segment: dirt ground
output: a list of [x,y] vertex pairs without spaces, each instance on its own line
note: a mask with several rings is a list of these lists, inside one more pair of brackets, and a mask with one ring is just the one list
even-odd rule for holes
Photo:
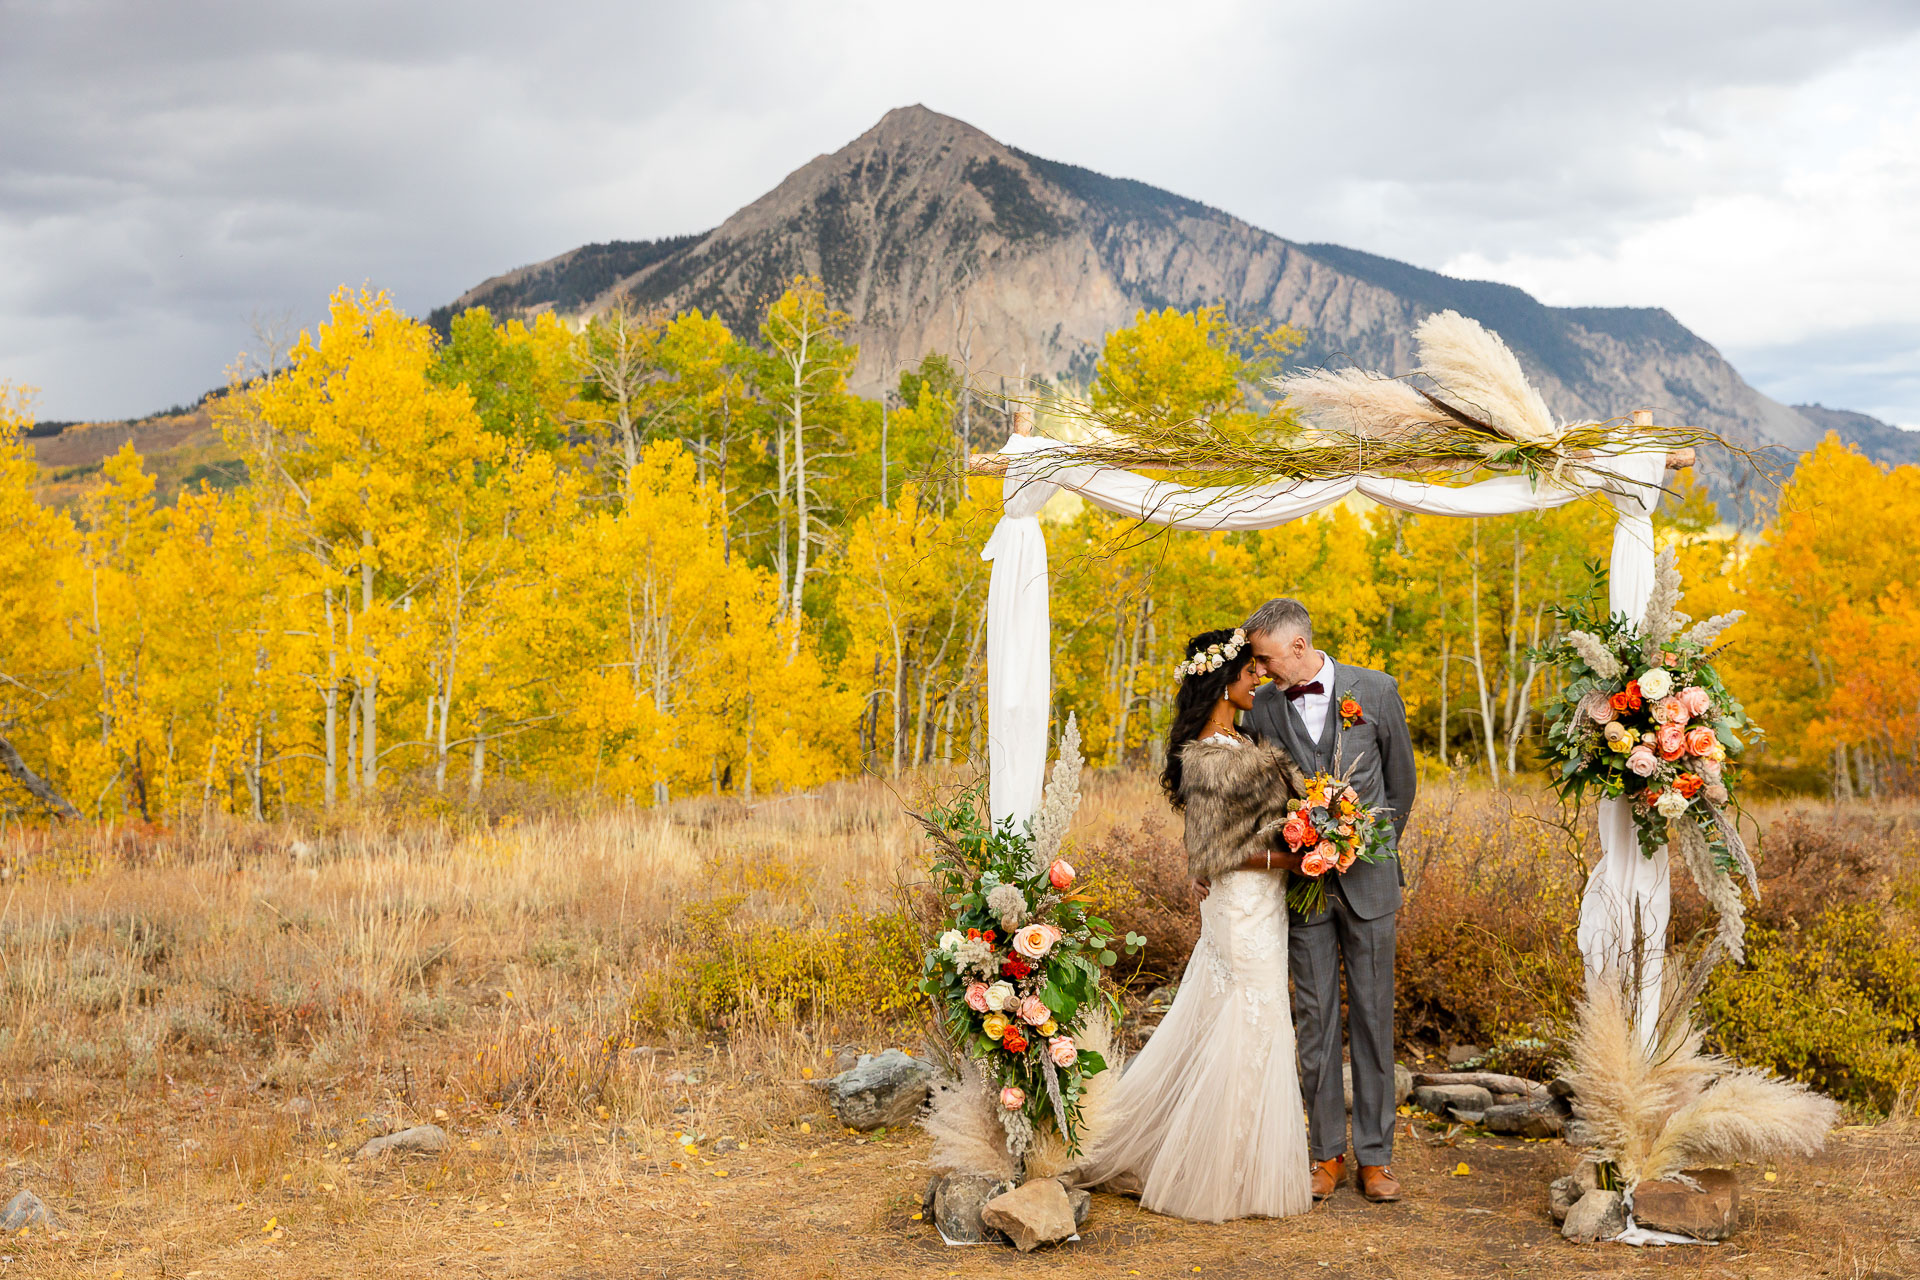
[[[1403,1121],[1396,1169],[1408,1188],[1404,1203],[1373,1207],[1347,1187],[1302,1219],[1197,1225],[1156,1217],[1120,1197],[1097,1197],[1083,1239],[1025,1259],[1004,1244],[949,1248],[919,1216],[925,1138],[915,1129],[861,1136],[811,1120],[825,1111],[805,1081],[764,1081],[730,1071],[724,1058],[689,1051],[657,1068],[695,1063],[697,1083],[663,1085],[660,1127],[508,1121],[493,1115],[444,1116],[452,1150],[361,1167],[345,1158],[368,1136],[433,1114],[392,1100],[413,1083],[404,1064],[369,1074],[389,1102],[361,1113],[348,1096],[292,1099],[236,1076],[169,1083],[141,1094],[137,1112],[77,1113],[71,1098],[44,1110],[17,1081],[6,1086],[4,1195],[32,1186],[63,1218],[63,1229],[0,1238],[0,1277],[694,1277],[738,1275],[829,1278],[1029,1275],[1037,1265],[1062,1276],[1348,1276],[1382,1280],[1499,1276],[1681,1275],[1868,1280],[1920,1275],[1920,1133],[1911,1125],[1843,1128],[1820,1160],[1742,1173],[1742,1231],[1724,1245],[1641,1250],[1565,1243],[1544,1212],[1546,1182],[1571,1165],[1564,1145],[1433,1130],[1417,1113]],[[677,1139],[701,1125],[693,1152]]]

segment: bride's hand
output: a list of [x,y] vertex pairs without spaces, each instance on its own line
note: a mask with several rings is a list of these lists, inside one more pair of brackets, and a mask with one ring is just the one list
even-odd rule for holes
[[1210,891],[1210,880],[1205,878],[1195,878],[1192,883],[1198,899],[1204,901]]

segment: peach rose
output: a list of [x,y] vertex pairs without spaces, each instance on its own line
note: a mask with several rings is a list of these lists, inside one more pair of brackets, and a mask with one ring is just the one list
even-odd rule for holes
[[1281,834],[1291,849],[1298,850],[1304,843],[1308,827],[1305,821],[1296,813],[1288,818],[1282,828]]
[[1021,955],[1034,960],[1043,958],[1060,939],[1061,933],[1055,926],[1037,923],[1025,926],[1015,933],[1012,944],[1013,949]]
[[1653,752],[1644,745],[1634,748],[1628,755],[1626,766],[1629,771],[1641,777],[1650,777],[1657,771],[1658,762]]
[[1656,724],[1684,724],[1688,716],[1681,699],[1676,696],[1670,696],[1660,700],[1653,709],[1652,714]]
[[1335,870],[1343,875],[1357,860],[1357,851],[1350,850],[1341,854],[1337,860]]
[[1026,1096],[1023,1090],[1016,1086],[1007,1086],[1000,1092],[1000,1102],[1005,1109],[1016,1110],[1024,1106]]
[[1705,689],[1699,686],[1688,686],[1682,690],[1678,696],[1685,707],[1690,717],[1705,716],[1711,709],[1711,697]]
[[1048,873],[1049,881],[1053,888],[1064,892],[1072,883],[1075,877],[1074,869],[1063,860],[1056,859],[1051,865]]
[[1030,995],[1021,1001],[1017,1011],[1020,1019],[1030,1025],[1038,1026],[1046,1022],[1052,1016],[1050,1011],[1037,995]]
[[1337,861],[1333,854],[1323,851],[1315,851],[1304,855],[1301,869],[1303,874],[1316,877],[1322,875],[1336,867]]
[[1704,758],[1711,758],[1718,744],[1717,736],[1711,728],[1704,726],[1697,726],[1687,733],[1687,749],[1691,754]]
[[1001,1038],[1001,1046],[1008,1052],[1016,1055],[1024,1053],[1029,1048],[1029,1043],[1024,1033],[1018,1028],[1014,1026],[1009,1026]]
[[1686,731],[1679,725],[1664,725],[1656,732],[1656,745],[1661,758],[1668,760],[1675,760],[1687,750]]
[[1059,1036],[1049,1040],[1047,1052],[1056,1067],[1064,1068],[1071,1067],[1077,1060],[1078,1053],[1077,1047],[1071,1038],[1064,1036]]
[[983,1013],[988,1012],[987,989],[985,983],[975,982],[966,987],[965,1000],[968,1006],[976,1012]]
[[1618,716],[1607,694],[1595,690],[1584,697],[1580,705],[1580,712],[1596,724],[1605,725],[1614,722]]

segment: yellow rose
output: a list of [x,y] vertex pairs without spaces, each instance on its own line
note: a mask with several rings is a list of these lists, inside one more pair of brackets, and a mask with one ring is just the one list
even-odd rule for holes
[[1056,1020],[1050,1018],[1040,1026],[1039,1031],[1042,1036],[1051,1037],[1057,1033],[1058,1029]]
[[983,1021],[983,1030],[991,1039],[998,1040],[1003,1036],[1009,1024],[1009,1020],[1002,1014],[995,1013],[987,1016]]

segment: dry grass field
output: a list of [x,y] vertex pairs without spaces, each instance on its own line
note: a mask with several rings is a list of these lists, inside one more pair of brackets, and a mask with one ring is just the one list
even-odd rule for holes
[[[757,805],[695,800],[658,812],[432,821],[365,818],[322,833],[235,826],[192,831],[9,831],[0,843],[0,1198],[30,1187],[58,1214],[61,1228],[0,1238],[0,1277],[1004,1275],[1035,1266],[1003,1248],[949,1249],[918,1219],[923,1140],[917,1131],[856,1135],[837,1129],[812,1086],[854,1051],[918,1044],[918,1011],[905,987],[926,908],[914,890],[920,839],[906,810],[924,795],[866,782]],[[1410,1115],[1399,1158],[1409,1201],[1371,1208],[1346,1191],[1301,1220],[1198,1227],[1153,1217],[1123,1199],[1098,1198],[1086,1237],[1045,1260],[1061,1275],[1352,1275],[1409,1277],[1642,1274],[1882,1277],[1920,1275],[1920,1136],[1897,1089],[1913,1062],[1883,1045],[1850,1069],[1828,1045],[1754,1039],[1814,1074],[1854,1069],[1896,1093],[1884,1106],[1858,1103],[1825,1158],[1742,1174],[1749,1224],[1729,1245],[1644,1252],[1565,1245],[1544,1214],[1544,1183],[1571,1160],[1564,1146],[1436,1130]],[[1583,835],[1540,803],[1431,786],[1409,845],[1417,889],[1403,921],[1403,1055],[1414,1062],[1468,1036],[1489,1045],[1547,1023],[1563,1007]],[[1876,957],[1890,984],[1865,1014],[1824,993],[1854,1037],[1893,1037],[1920,1005],[1894,961],[1917,866],[1912,811],[1849,814],[1847,842],[1819,844],[1805,815],[1762,814],[1816,851],[1769,864],[1781,899],[1807,918],[1777,921],[1782,966],[1834,911],[1881,912]],[[1192,922],[1173,838],[1144,778],[1092,778],[1074,854],[1117,920],[1159,936],[1135,992],[1176,971]],[[366,1138],[415,1123],[440,1123],[453,1138],[444,1154],[354,1161]],[[1844,854],[1859,863],[1855,898],[1828,902],[1805,860],[1830,867]],[[1770,1004],[1731,991],[1719,1005],[1754,1036],[1773,1035]]]

